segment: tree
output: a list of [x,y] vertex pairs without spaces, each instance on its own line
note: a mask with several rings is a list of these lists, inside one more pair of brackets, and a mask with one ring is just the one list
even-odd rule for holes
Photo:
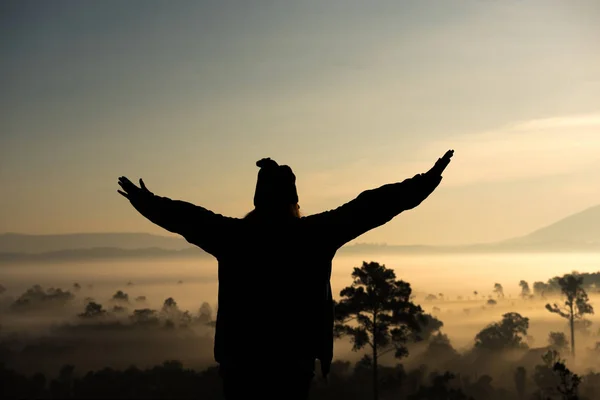
[[486,303],[487,305],[492,306],[496,305],[497,303],[497,301],[493,299],[488,299]]
[[527,377],[526,369],[524,367],[520,366],[516,369],[514,376],[515,385],[519,398],[519,400],[521,400],[525,399],[525,393]]
[[445,372],[444,374],[432,373],[430,377],[431,382],[431,386],[420,385],[418,391],[408,396],[408,400],[468,400],[473,398],[467,396],[460,388],[455,388],[451,387],[451,383],[456,377],[452,372]]
[[440,332],[431,336],[428,340],[428,344],[424,354],[423,352],[423,359],[428,360],[435,359],[437,363],[446,361],[444,360],[449,360],[459,355],[459,354],[453,347],[447,335]]
[[494,286],[494,290],[493,290],[496,294],[498,298],[504,298],[504,294],[502,285],[499,283],[495,283]]
[[418,320],[418,329],[413,330],[409,332],[408,340],[409,339],[416,342],[420,341],[429,340],[434,334],[439,333],[439,331],[443,326],[443,322],[434,316],[430,314],[420,314]]
[[79,317],[84,318],[95,318],[103,316],[107,313],[104,309],[103,311],[102,305],[94,302],[89,302],[86,306],[84,312],[78,315]]
[[568,347],[568,344],[566,336],[563,332],[556,332],[554,331],[549,333],[548,341],[549,345],[551,348],[556,350],[556,351],[560,352],[564,350]]
[[581,377],[569,370],[566,366],[564,362],[559,362],[554,364],[553,371],[559,378],[560,383],[558,387],[559,392],[565,400],[578,400],[579,398],[577,394],[579,386],[581,382]]
[[564,305],[560,306],[556,303],[552,305],[546,303],[546,309],[552,313],[554,313],[568,320],[570,325],[571,339],[571,354],[575,358],[575,320],[581,320],[587,314],[594,314],[593,308],[589,302],[588,296],[582,286],[583,282],[583,277],[573,274],[567,274],[557,280],[562,294],[566,299]]
[[113,295],[111,300],[117,302],[122,302],[127,303],[129,302],[129,298],[128,294],[120,290],[119,290]]
[[133,314],[129,317],[133,324],[143,326],[157,326],[160,322],[157,316],[156,310],[146,308],[144,309],[134,309]]
[[111,311],[116,314],[120,314],[125,313],[129,310],[127,308],[119,305],[114,305]]
[[[416,305],[410,301],[411,291],[410,284],[396,278],[394,271],[376,262],[364,263],[360,268],[354,268],[352,285],[343,289],[340,293],[342,299],[336,305],[336,324],[335,329],[338,337],[347,336],[351,338],[353,345],[353,350],[357,351],[367,346],[372,350],[373,397],[378,400],[378,358],[393,351],[396,358],[400,358],[408,354],[405,344],[411,333],[419,330],[419,323],[423,321],[423,311],[420,306]],[[353,325],[347,324],[354,321]]]
[[521,292],[520,296],[524,299],[530,298],[531,292],[528,282],[524,281],[526,280],[522,280],[519,283],[520,288],[521,286]]
[[201,323],[206,324],[210,323],[213,319],[213,313],[212,308],[208,302],[203,302],[200,307],[198,312],[198,316],[197,320]]
[[559,397],[565,400],[576,400],[579,398],[577,394],[578,388],[581,381],[581,377],[569,370],[565,365],[565,361],[561,359],[559,353],[555,350],[549,350],[542,356],[543,364],[535,367],[534,380],[539,389],[536,394],[538,398],[554,398]]
[[170,297],[166,299],[165,300],[163,304],[162,311],[166,313],[170,312],[174,310],[178,310],[178,307],[176,301],[171,297]]
[[169,325],[174,325],[175,321],[179,320],[181,316],[181,312],[175,300],[171,296],[164,301],[160,314],[166,319],[166,323]]
[[527,346],[522,339],[527,336],[527,332],[529,325],[529,319],[515,312],[511,312],[503,315],[502,321],[490,324],[476,335],[475,340],[475,348],[491,350],[495,351],[511,349],[526,348]]
[[11,309],[14,310],[40,309],[48,307],[60,307],[64,306],[69,302],[74,299],[74,295],[68,291],[64,291],[59,288],[51,288],[44,290],[40,285],[36,284],[30,288],[25,292],[10,305]]

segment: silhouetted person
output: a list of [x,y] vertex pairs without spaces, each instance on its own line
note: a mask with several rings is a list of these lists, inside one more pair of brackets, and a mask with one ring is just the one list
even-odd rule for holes
[[333,304],[330,282],[332,259],[339,248],[366,232],[386,223],[403,211],[416,207],[434,191],[442,179],[441,175],[454,153],[451,149],[427,172],[406,180],[363,192],[353,200],[333,210],[309,216],[300,216],[294,173],[289,166],[280,165],[268,158],[258,161],[259,172],[254,199],[255,209],[243,218],[226,217],[189,203],[155,195],[148,190],[140,178],[140,189],[125,177],[119,178],[120,192],[146,218],[167,230],[181,235],[190,243],[195,245],[217,258],[219,287],[214,353],[215,360],[219,363],[225,394],[228,399],[255,398],[307,399],[316,359],[320,359],[323,376],[327,376],[333,356]]

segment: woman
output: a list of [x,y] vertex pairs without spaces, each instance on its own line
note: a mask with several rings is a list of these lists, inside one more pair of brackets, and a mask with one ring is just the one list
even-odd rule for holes
[[124,177],[119,178],[120,192],[147,219],[171,232],[179,234],[188,241],[214,256],[218,261],[219,290],[214,352],[215,360],[219,363],[226,399],[259,398],[307,399],[316,359],[320,360],[323,376],[327,375],[333,356],[333,304],[330,281],[332,259],[339,248],[366,232],[386,223],[403,211],[416,207],[434,191],[441,181],[443,172],[454,153],[450,149],[429,171],[400,182],[365,191],[353,200],[333,210],[309,216],[300,216],[294,174],[289,166],[281,166],[267,157],[257,162],[259,170],[254,200],[255,209],[243,218],[226,217],[189,203],[157,196],[148,190],[141,179],[139,188]]

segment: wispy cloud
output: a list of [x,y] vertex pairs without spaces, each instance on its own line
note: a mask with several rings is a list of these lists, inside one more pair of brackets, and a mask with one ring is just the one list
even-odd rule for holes
[[600,128],[600,114],[589,114],[587,115],[582,115],[550,118],[533,120],[516,124],[512,129],[516,131],[528,131],[544,129],[549,130],[571,128],[589,128],[591,127]]
[[447,147],[456,149],[456,156],[451,169],[447,174],[446,185],[463,185],[494,181],[511,181],[575,173],[591,168],[600,161],[600,114],[573,116],[526,121],[501,129],[490,132],[457,136],[432,144],[434,148]]
[[399,160],[387,163],[365,158],[337,168],[305,175],[301,178],[299,185],[305,182],[311,198],[320,202],[354,196],[362,190],[397,181],[427,170],[446,149],[455,149],[455,156],[451,165],[444,175],[444,186],[462,186],[493,182],[506,182],[569,174],[589,170],[600,163],[600,113],[596,114],[572,116],[524,121],[499,129],[487,132],[458,135],[435,140],[420,149],[415,162],[406,162]]

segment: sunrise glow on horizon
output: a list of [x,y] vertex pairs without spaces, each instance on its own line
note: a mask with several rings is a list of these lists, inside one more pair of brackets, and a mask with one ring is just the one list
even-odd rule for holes
[[124,175],[136,182],[141,177],[155,194],[196,203],[219,213],[241,217],[251,209],[259,158],[270,157],[294,169],[302,212],[310,214],[334,208],[366,190],[424,172],[450,147],[456,154],[438,190],[422,206],[363,236],[357,241],[396,244],[455,244],[493,241],[519,236],[600,203],[600,51],[600,4],[596,1],[385,1],[363,2],[336,0],[297,2],[175,2],[12,2],[0,6],[0,34],[7,39],[0,44],[0,104],[4,110],[0,123],[0,233],[143,232],[166,234],[136,213],[117,193],[117,177]]

